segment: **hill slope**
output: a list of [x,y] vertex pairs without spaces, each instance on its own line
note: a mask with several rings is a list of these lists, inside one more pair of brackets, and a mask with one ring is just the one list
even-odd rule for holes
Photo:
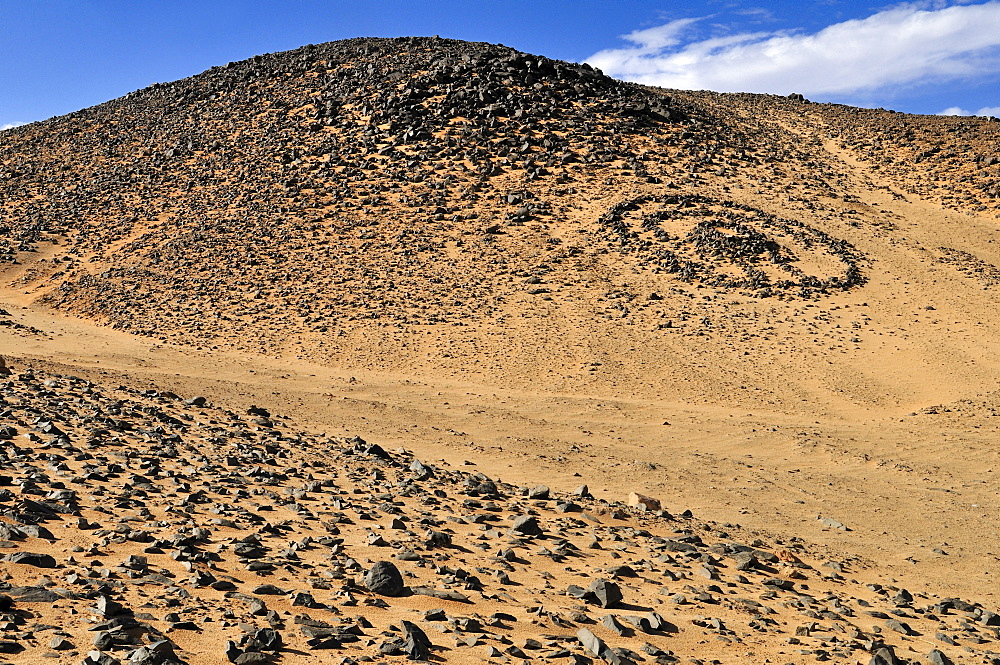
[[[838,294],[857,293],[856,304],[872,299],[857,289],[872,277],[871,260],[912,261],[898,250],[896,211],[876,209],[871,200],[887,192],[900,201],[948,182],[952,205],[996,213],[996,125],[981,120],[920,118],[766,97],[656,91],[614,81],[589,69],[492,46],[433,39],[343,41],[234,63],[176,83],[161,84],[84,111],[5,133],[0,145],[7,258],[31,262],[22,251],[48,247],[48,260],[12,274],[39,301],[122,329],[174,342],[296,354],[321,361],[350,362],[360,347],[375,348],[386,369],[411,370],[415,365],[454,369],[449,357],[489,357],[487,375],[501,382],[558,366],[563,377],[609,352],[603,342],[626,325],[646,329],[628,347],[651,347],[653,357],[695,355],[707,339],[745,342],[752,355],[769,354],[786,319],[803,316],[802,301],[822,304],[808,330],[794,324],[785,345],[798,351],[852,348],[858,315],[836,316],[828,306]],[[990,275],[995,256],[951,245],[930,250],[933,260],[978,275]],[[642,390],[649,369],[622,368],[615,386]],[[864,166],[888,184],[855,180],[857,148],[871,147]],[[592,349],[578,355],[563,342],[580,335]],[[746,374],[728,383],[765,385],[770,379]],[[537,364],[523,367],[524,349],[534,349]],[[820,349],[800,333],[822,336]]]

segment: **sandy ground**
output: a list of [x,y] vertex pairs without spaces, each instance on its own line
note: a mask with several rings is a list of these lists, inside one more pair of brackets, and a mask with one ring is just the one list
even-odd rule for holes
[[[707,519],[741,524],[788,538],[795,536],[876,562],[915,586],[990,599],[997,570],[996,425],[992,410],[998,374],[995,304],[990,289],[930,259],[935,247],[945,244],[993,253],[993,223],[919,203],[900,202],[872,185],[867,203],[901,220],[892,242],[877,238],[851,238],[874,257],[870,283],[860,291],[821,303],[822,310],[864,319],[863,341],[851,348],[802,353],[812,331],[802,320],[790,322],[783,341],[755,349],[756,361],[743,366],[712,362],[712,358],[735,359],[739,345],[725,339],[674,342],[674,349],[656,348],[646,331],[621,330],[652,353],[620,353],[616,358],[623,375],[651,379],[626,381],[562,364],[568,378],[559,387],[529,364],[524,375],[479,373],[469,346],[454,338],[451,364],[429,363],[422,371],[413,352],[395,363],[405,371],[385,371],[369,358],[380,351],[355,341],[355,361],[345,352],[337,362],[319,365],[285,354],[269,357],[171,346],[47,312],[31,304],[31,294],[8,287],[0,296],[13,321],[38,329],[40,334],[0,327],[0,355],[67,373],[208,396],[214,403],[239,407],[260,403],[329,434],[356,434],[387,445],[406,444],[420,455],[459,464],[469,460],[489,475],[570,490],[585,475],[597,496],[618,499],[631,488],[660,496],[673,511],[689,508]],[[850,528],[846,532],[825,527],[816,517],[832,517]],[[433,345],[414,332],[409,342],[419,350]],[[683,385],[675,391],[663,381],[673,378]],[[578,343],[595,343],[583,332]]]

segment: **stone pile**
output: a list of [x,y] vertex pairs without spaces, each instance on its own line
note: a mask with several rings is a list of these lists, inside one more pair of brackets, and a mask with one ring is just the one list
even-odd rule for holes
[[[697,195],[646,195],[616,203],[599,221],[607,231],[607,239],[622,251],[637,257],[639,264],[677,275],[685,281],[711,285],[721,289],[742,291],[750,295],[806,297],[835,290],[847,290],[861,285],[866,281],[860,268],[861,254],[848,242],[832,238],[822,231],[798,221],[779,218],[764,211],[729,201],[720,201]],[[806,260],[815,265],[817,257],[839,264],[841,269],[834,274],[817,276],[805,273],[797,264]],[[672,235],[663,228],[665,223],[677,226],[678,222],[686,226],[683,235]]]

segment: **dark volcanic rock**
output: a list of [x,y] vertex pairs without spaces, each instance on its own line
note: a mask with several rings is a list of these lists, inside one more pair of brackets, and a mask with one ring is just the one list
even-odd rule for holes
[[54,568],[56,565],[56,561],[51,555],[45,554],[41,554],[23,551],[20,551],[9,554],[4,557],[4,561],[43,568]]
[[408,621],[403,621],[402,624],[404,631],[404,644],[403,649],[407,656],[411,660],[428,660],[430,656],[430,650],[432,643],[423,630],[416,625]]
[[21,590],[17,598],[17,603],[50,603],[59,599],[60,595],[48,589],[41,587],[32,587]]
[[380,561],[375,563],[365,576],[365,586],[374,593],[385,596],[397,596],[401,595],[405,587],[401,574],[395,565],[387,561]]
[[511,530],[518,535],[533,536],[541,536],[543,532],[537,520],[534,516],[522,516],[515,519]]
[[623,596],[619,586],[616,583],[601,579],[592,582],[587,589],[587,595],[602,608],[612,608],[616,606],[623,600]]

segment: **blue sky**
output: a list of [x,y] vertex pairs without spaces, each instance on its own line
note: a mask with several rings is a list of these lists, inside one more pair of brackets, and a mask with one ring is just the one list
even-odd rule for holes
[[801,92],[811,99],[919,113],[959,112],[1000,115],[1000,0],[931,0],[900,5],[846,0],[759,0],[620,1],[560,0],[472,0],[343,2],[335,0],[171,0],[1,0],[0,5],[0,127],[43,119],[93,105],[160,81],[170,81],[260,53],[290,49],[306,44],[359,36],[429,35],[498,43],[554,58],[591,62],[617,77],[670,87],[778,93]]

